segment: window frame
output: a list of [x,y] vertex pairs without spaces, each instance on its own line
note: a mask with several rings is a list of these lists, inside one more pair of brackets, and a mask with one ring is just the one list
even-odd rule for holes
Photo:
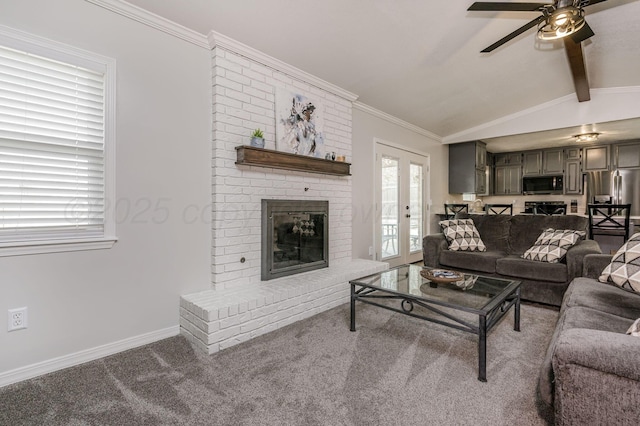
[[102,236],[57,239],[29,240],[10,242],[0,242],[0,257],[9,256],[99,249],[107,249],[112,247],[117,240],[116,234],[115,211],[115,158],[116,126],[116,63],[115,59],[104,56],[45,38],[0,25],[0,45],[24,51],[55,60],[72,64],[104,73],[104,199],[105,203],[104,218],[104,228]]

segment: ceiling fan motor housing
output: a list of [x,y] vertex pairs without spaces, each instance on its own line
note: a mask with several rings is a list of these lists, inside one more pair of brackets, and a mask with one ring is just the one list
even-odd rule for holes
[[546,5],[542,10],[545,20],[540,23],[538,29],[538,38],[542,40],[554,40],[575,33],[585,25],[584,12],[582,8],[583,4],[589,2],[584,0],[559,0],[553,5]]
[[557,0],[555,3],[554,1],[556,9],[559,9],[567,7],[574,7],[579,8],[584,1],[582,0]]

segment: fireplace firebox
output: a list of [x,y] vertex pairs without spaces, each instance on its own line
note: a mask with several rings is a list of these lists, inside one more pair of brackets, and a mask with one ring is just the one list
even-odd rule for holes
[[261,277],[263,281],[317,269],[328,267],[328,240],[329,218],[328,201],[296,200],[270,200],[262,199],[262,236]]

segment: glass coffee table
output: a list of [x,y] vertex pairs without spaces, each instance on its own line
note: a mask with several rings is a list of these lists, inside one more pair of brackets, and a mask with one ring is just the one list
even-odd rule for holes
[[[358,301],[478,335],[478,380],[486,382],[486,342],[487,332],[514,306],[514,331],[520,331],[520,288],[521,282],[469,274],[460,274],[460,280],[449,282],[441,282],[435,277],[432,282],[421,275],[421,271],[435,271],[430,268],[413,265],[403,265],[385,271],[350,281],[351,291],[351,307],[350,330],[356,332],[356,301]],[[424,308],[420,314],[414,311],[415,305]]]

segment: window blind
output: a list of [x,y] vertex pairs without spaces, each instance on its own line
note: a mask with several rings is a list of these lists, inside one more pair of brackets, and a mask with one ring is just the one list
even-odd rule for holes
[[104,235],[105,221],[104,131],[105,125],[105,75],[92,70],[5,47],[0,46],[0,243],[37,240],[90,238]]

